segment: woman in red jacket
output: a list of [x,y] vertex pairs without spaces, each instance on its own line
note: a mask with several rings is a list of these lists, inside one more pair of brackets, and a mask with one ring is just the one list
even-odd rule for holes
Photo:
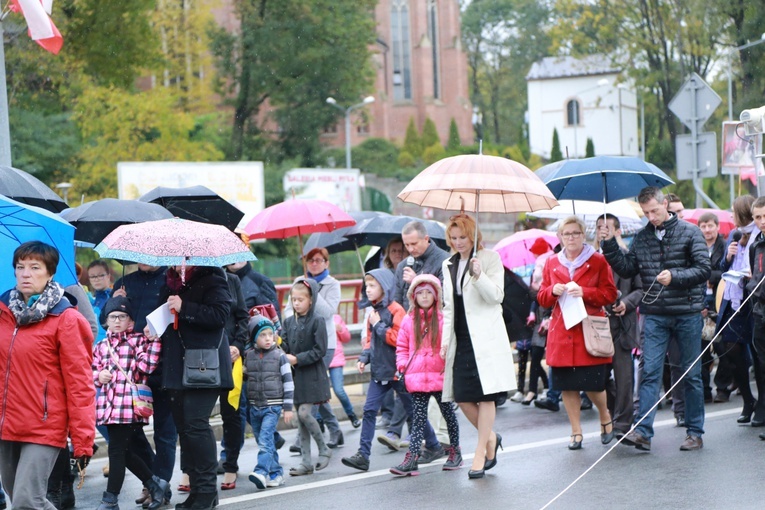
[[593,247],[585,243],[585,225],[579,218],[572,216],[562,221],[558,229],[558,235],[563,248],[559,254],[548,259],[544,267],[542,283],[537,298],[540,305],[553,310],[547,340],[547,363],[552,369],[552,379],[550,387],[562,392],[562,397],[572,429],[571,441],[567,448],[574,450],[581,449],[583,440],[580,418],[580,391],[585,391],[599,411],[601,427],[601,442],[606,445],[614,438],[612,419],[607,408],[605,388],[610,368],[611,358],[592,356],[586,351],[581,322],[570,329],[566,329],[560,307],[556,305],[560,296],[566,291],[570,297],[582,297],[588,315],[604,316],[603,307],[616,302],[617,292],[610,269],[603,256],[595,251]]
[[58,266],[59,252],[53,247],[36,240],[19,245],[12,256],[17,285],[0,296],[0,476],[14,508],[56,509],[46,498],[47,481],[60,451],[67,443],[67,432],[71,438],[78,464],[84,465],[92,454],[95,428],[95,392],[91,371],[93,334],[89,324],[75,308],[61,285],[52,280]]

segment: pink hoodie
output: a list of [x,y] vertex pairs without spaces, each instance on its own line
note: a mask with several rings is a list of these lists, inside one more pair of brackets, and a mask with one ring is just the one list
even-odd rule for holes
[[337,333],[338,342],[336,346],[333,358],[328,368],[344,367],[346,362],[343,349],[342,344],[350,341],[351,335],[343,319],[339,314],[334,314],[334,321]]

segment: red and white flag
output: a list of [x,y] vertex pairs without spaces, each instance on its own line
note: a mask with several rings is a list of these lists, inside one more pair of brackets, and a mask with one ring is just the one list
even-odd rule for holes
[[63,38],[49,16],[52,8],[52,0],[10,0],[10,9],[15,12],[21,12],[26,20],[30,37],[42,47],[46,50],[54,54],[58,54],[63,45]]

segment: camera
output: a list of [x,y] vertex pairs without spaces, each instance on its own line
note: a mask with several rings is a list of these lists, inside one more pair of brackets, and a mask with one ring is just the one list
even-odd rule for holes
[[765,133],[765,106],[757,108],[743,110],[740,115],[740,120],[743,124],[745,129],[745,135],[750,136]]

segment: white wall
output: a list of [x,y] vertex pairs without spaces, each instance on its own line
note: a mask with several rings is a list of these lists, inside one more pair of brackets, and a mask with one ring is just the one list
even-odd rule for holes
[[[639,156],[638,115],[635,91],[626,83],[620,88],[614,86],[617,74],[590,76],[527,81],[529,114],[529,140],[531,152],[549,159],[552,143],[553,129],[557,127],[562,153],[565,158],[568,146],[569,158],[584,157],[587,138],[592,138],[596,155],[622,155]],[[573,98],[580,101],[580,124],[576,127],[566,125],[566,103]],[[597,84],[604,79],[608,80],[608,85]]]

